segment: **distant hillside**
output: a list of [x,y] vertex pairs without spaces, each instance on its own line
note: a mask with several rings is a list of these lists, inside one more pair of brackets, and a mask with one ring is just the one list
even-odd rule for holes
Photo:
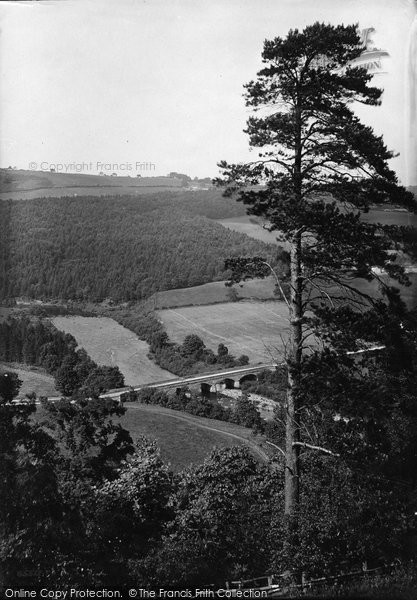
[[218,215],[226,217],[244,213],[245,207],[214,192],[142,195],[139,199],[127,197],[95,197],[41,199],[24,201],[0,201],[0,293],[2,297],[27,297],[41,299],[55,298],[100,301],[108,297],[116,301],[136,300],[149,297],[156,291],[194,286],[226,278],[223,270],[224,258],[236,255],[261,254],[273,261],[276,248],[225,228],[211,219]]
[[67,173],[44,171],[39,171],[4,169],[0,169],[0,198],[26,199],[30,197],[40,197],[51,191],[57,196],[70,195],[79,195],[99,192],[105,195],[117,193],[125,193],[126,189],[133,193],[149,192],[150,188],[178,190],[184,186],[183,181],[173,177],[137,177],[103,175],[93,175],[81,173]]

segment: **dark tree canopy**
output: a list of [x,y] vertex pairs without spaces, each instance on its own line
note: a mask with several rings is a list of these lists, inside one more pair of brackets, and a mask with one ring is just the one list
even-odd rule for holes
[[12,402],[13,398],[17,396],[21,387],[22,383],[19,379],[17,374],[12,372],[5,372],[0,374],[0,401],[7,402]]

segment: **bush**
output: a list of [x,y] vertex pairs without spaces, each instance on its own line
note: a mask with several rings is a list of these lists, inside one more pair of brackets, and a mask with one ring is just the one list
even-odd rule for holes
[[239,399],[238,399],[236,407],[233,413],[233,420],[238,424],[251,429],[256,433],[264,432],[265,424],[257,409],[248,398],[245,394]]
[[252,429],[257,433],[262,432],[265,426],[264,422],[261,418],[258,411],[248,399],[240,401],[237,411],[232,411],[221,406],[218,401],[201,397],[191,393],[188,388],[182,388],[178,394],[167,394],[165,391],[151,388],[144,388],[138,391],[130,390],[121,395],[122,402],[138,402],[144,404],[150,404],[157,405],[174,410],[186,412],[193,415],[228,422],[232,422]]

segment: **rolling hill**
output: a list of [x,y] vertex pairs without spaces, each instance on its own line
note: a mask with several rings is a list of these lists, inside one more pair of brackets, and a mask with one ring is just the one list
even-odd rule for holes
[[35,299],[64,299],[100,301],[107,298],[120,302],[147,298],[157,291],[194,286],[227,278],[223,264],[227,257],[245,254],[260,254],[273,261],[275,247],[225,228],[212,219],[219,214],[225,217],[244,211],[244,207],[229,199],[224,198],[217,192],[190,192],[144,195],[137,199],[126,196],[65,198],[51,198],[22,201],[0,201],[0,294],[3,298],[24,297]]
[[179,190],[183,185],[182,180],[172,177],[152,177],[120,176],[112,176],[110,172],[103,175],[58,172],[5,169],[0,169],[0,197],[5,198],[26,198],[29,192],[34,192],[33,197],[41,197],[44,192],[54,190],[56,196],[71,195],[76,190],[78,195],[91,193],[91,189],[97,188],[107,194],[108,188],[113,191],[109,193],[122,193],[126,190],[133,189],[143,192],[149,192],[149,189],[156,188],[160,190],[166,189]]

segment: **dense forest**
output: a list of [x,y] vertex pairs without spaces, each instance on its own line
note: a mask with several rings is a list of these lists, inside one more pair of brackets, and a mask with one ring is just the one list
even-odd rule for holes
[[77,349],[77,342],[74,337],[59,330],[46,320],[23,317],[19,318],[10,318],[0,324],[0,360],[7,362],[16,362],[39,366],[54,376],[56,389],[64,395],[69,396],[77,392],[94,397],[112,388],[124,386],[124,379],[118,367],[98,366],[87,354],[84,349]]
[[23,201],[1,201],[0,206],[1,238],[0,261],[0,295],[4,298],[21,296],[40,299],[53,298],[100,301],[107,298],[117,301],[126,301],[144,298],[159,290],[193,286],[225,278],[224,259],[244,253],[261,254],[273,260],[275,248],[227,229],[210,219],[242,213],[242,207],[233,201],[222,198],[218,192],[179,195],[171,193],[134,198],[128,197],[85,197]]

